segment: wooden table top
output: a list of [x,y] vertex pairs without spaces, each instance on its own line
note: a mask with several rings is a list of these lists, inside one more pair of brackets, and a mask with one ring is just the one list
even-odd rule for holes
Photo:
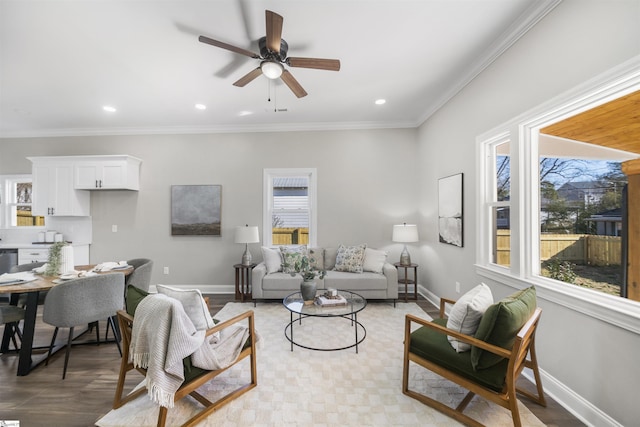
[[[0,286],[0,293],[6,293],[10,294],[15,293],[23,293],[47,290],[59,284],[55,282],[59,277],[58,275],[54,276],[45,276],[37,274],[33,275],[37,278],[33,281],[5,286]],[[118,270],[113,270],[97,273],[100,274],[106,274],[120,272],[127,276],[133,272],[134,267],[130,265],[130,268]],[[93,269],[96,265],[80,265],[75,267],[75,271],[88,271]]]

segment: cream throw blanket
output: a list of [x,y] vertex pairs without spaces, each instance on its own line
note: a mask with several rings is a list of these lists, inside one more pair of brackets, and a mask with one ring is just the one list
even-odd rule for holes
[[184,380],[183,358],[191,356],[193,366],[207,370],[215,370],[225,368],[236,360],[250,333],[246,327],[238,326],[226,328],[218,334],[213,334],[205,339],[205,330],[197,331],[184,309],[180,301],[162,294],[153,294],[144,298],[137,307],[133,324],[131,345],[129,350],[130,360],[135,366],[147,369],[146,385],[150,399],[161,406],[172,408],[174,403],[174,395]]

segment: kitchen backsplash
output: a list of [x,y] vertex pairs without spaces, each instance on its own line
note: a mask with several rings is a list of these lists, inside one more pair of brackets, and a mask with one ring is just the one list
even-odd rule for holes
[[0,229],[0,244],[26,244],[38,242],[38,233],[44,231],[51,230],[62,234],[64,240],[79,244],[92,244],[92,222],[91,217],[46,217],[46,227],[42,228],[24,228]]

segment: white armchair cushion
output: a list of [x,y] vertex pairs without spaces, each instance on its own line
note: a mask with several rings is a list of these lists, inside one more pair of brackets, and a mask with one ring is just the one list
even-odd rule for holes
[[[484,313],[489,306],[493,304],[493,297],[490,289],[486,284],[481,283],[463,295],[454,305],[449,315],[446,327],[467,335],[474,335],[478,327]],[[458,352],[470,351],[471,346],[448,335],[448,339],[453,348]]]
[[209,309],[201,293],[198,289],[191,289],[187,290],[179,289],[164,285],[157,284],[156,286],[159,293],[179,300],[182,304],[186,313],[193,323],[197,330],[205,330],[214,327],[215,324],[209,312]]

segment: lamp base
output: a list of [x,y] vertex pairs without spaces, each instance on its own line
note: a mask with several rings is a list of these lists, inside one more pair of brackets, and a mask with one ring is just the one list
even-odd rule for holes
[[245,252],[244,253],[242,257],[242,262],[241,260],[242,265],[249,266],[252,264],[252,256],[249,250],[248,249],[248,244],[246,244]]
[[407,246],[405,245],[403,250],[400,256],[400,264],[403,265],[409,265],[411,264],[411,260],[410,255],[407,249]]

